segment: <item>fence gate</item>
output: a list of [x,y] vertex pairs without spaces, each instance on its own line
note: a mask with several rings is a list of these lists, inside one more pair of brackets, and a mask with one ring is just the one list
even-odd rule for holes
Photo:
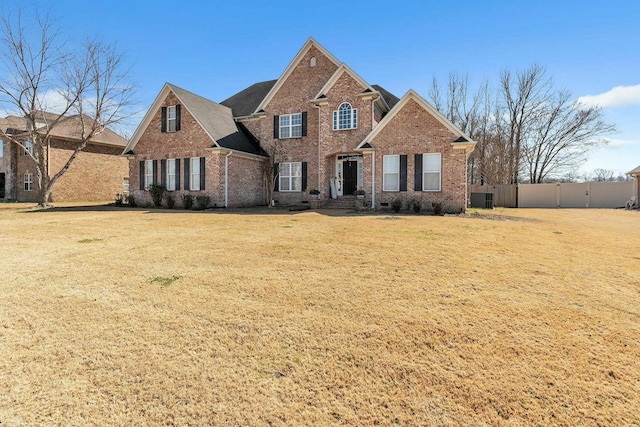
[[549,208],[553,207],[570,208],[615,208],[624,207],[626,203],[635,192],[634,182],[597,182],[575,183],[529,184],[519,184],[518,207],[527,208]]

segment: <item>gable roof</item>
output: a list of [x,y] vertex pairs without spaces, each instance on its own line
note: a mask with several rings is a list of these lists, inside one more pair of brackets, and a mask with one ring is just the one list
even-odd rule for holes
[[277,80],[271,80],[267,81],[256,83],[226,99],[219,103],[232,109],[233,115],[235,117],[242,117],[250,115],[255,112],[258,106],[272,88],[276,84]]
[[342,64],[335,58],[335,57],[316,41],[311,36],[289,64],[281,76],[277,80],[273,87],[269,91],[265,97],[256,108],[253,113],[255,114],[264,109],[281,87],[300,61],[313,46],[318,50],[338,67]]
[[370,85],[349,67],[346,64],[342,63],[330,78],[320,90],[314,99],[319,99],[322,95],[326,95],[333,86],[339,79],[342,75],[342,74],[346,73],[352,77],[355,81],[363,87],[365,93],[366,91],[373,92],[374,90]]
[[124,148],[123,155],[132,152],[135,146],[148,126],[164,100],[171,91],[177,97],[180,103],[192,116],[205,132],[211,138],[213,147],[219,147],[260,155],[265,154],[253,136],[243,127],[239,127],[233,117],[231,108],[214,102],[169,83],[165,84],[136,130],[128,145]]
[[[85,115],[81,117],[79,114],[60,117],[60,114],[45,112],[38,112],[39,118],[47,123],[60,119],[50,131],[49,136],[53,138],[65,140],[83,140],[82,130],[83,126],[80,120],[84,120],[87,124],[84,126],[91,126],[93,119]],[[123,147],[127,144],[127,140],[110,129],[106,127],[89,140],[89,144],[97,144],[118,147]],[[3,133],[12,134],[19,134],[27,131],[27,122],[25,118],[16,116],[9,116],[4,119],[0,119],[0,127]],[[46,133],[47,124],[39,126],[40,133]]]
[[363,140],[355,149],[363,149],[367,144],[371,146],[370,141],[374,139],[381,131],[402,109],[411,99],[416,102],[431,115],[450,131],[456,139],[452,139],[451,144],[461,148],[466,146],[469,154],[477,144],[432,106],[427,101],[414,91],[410,89],[395,105],[392,109],[368,135]]
[[627,171],[627,175],[633,175],[640,176],[640,166],[639,166],[634,169],[628,172]]
[[382,96],[389,107],[391,109],[399,102],[400,98],[399,98],[388,91],[379,85],[375,84],[371,86],[375,89],[375,90],[379,92],[381,96]]

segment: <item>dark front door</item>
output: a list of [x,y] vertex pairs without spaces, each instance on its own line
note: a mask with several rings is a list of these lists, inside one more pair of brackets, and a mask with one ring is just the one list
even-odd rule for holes
[[357,161],[343,161],[344,184],[343,195],[354,195],[357,188]]
[[0,173],[0,199],[4,199],[5,197],[5,173]]

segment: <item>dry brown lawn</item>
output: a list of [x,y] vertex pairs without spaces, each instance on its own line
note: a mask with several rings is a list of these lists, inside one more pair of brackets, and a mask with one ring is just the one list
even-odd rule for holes
[[640,213],[615,210],[496,210],[466,217],[451,216],[331,215],[321,212],[181,212],[77,209],[30,212],[19,205],[0,205],[0,425],[122,426],[126,425],[227,426],[307,425],[502,425],[627,426],[640,424]]

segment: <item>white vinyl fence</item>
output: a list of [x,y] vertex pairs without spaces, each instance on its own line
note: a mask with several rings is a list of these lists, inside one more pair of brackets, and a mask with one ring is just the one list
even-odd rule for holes
[[548,208],[552,207],[571,208],[613,208],[624,207],[626,202],[635,194],[635,182],[603,182],[539,184],[519,184],[518,189],[518,208]]

